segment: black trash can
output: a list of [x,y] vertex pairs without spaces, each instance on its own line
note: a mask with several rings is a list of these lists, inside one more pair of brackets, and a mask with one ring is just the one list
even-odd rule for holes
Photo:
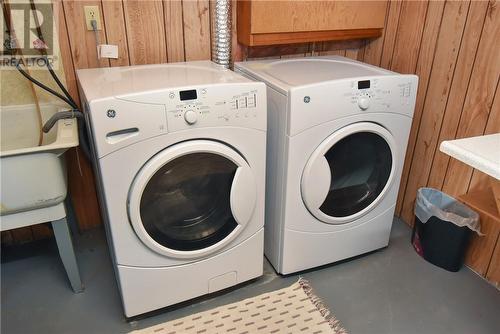
[[418,191],[415,208],[415,213],[416,217],[411,240],[416,252],[427,261],[448,271],[456,272],[462,267],[466,250],[472,233],[476,232],[480,234],[479,215],[471,209],[465,205],[451,197],[435,189],[429,188],[422,188]]

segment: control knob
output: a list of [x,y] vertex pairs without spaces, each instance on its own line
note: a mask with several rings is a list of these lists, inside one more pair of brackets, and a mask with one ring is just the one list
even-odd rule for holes
[[358,98],[358,105],[360,109],[364,110],[368,109],[369,105],[370,105],[370,101],[369,97],[365,96],[362,96]]
[[193,124],[197,122],[197,115],[195,111],[191,110],[187,110],[184,114],[184,118],[187,123],[189,124]]

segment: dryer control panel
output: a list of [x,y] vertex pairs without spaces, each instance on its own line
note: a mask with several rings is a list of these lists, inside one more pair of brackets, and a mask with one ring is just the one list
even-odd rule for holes
[[392,106],[397,108],[403,105],[409,105],[412,101],[411,96],[414,91],[412,88],[413,82],[410,81],[397,83],[395,87],[389,87],[384,77],[380,78],[374,78],[367,80],[354,80],[350,82],[350,92],[343,95],[349,97],[351,104],[357,106],[362,111],[370,111],[387,112]]
[[391,113],[404,115],[411,118],[413,114],[418,84],[418,78],[414,75],[395,75],[388,75],[344,79],[304,86],[291,89],[290,104],[291,102],[288,134],[294,135],[308,128],[337,119],[365,113]]

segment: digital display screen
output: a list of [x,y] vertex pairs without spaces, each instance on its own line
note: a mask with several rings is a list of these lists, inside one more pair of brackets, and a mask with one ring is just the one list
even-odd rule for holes
[[365,80],[361,81],[358,81],[358,89],[366,89],[370,88],[370,80]]
[[197,91],[195,90],[188,90],[184,91],[180,91],[179,93],[180,99],[182,101],[188,100],[192,100],[197,99]]

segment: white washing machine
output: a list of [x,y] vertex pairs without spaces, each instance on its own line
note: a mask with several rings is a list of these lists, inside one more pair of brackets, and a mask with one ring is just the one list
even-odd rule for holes
[[265,254],[279,273],[287,274],[334,262],[387,246],[389,238],[408,138],[412,121],[418,78],[414,75],[402,75],[345,58],[333,56],[280,60],[250,61],[236,64],[236,71],[255,80],[266,82],[268,102],[268,128]]
[[197,62],[79,70],[77,74],[92,140],[101,204],[106,222],[107,235],[126,317],[130,317],[223,289],[259,276],[263,273],[263,247],[266,129],[266,92],[264,83],[254,82],[208,61]]

